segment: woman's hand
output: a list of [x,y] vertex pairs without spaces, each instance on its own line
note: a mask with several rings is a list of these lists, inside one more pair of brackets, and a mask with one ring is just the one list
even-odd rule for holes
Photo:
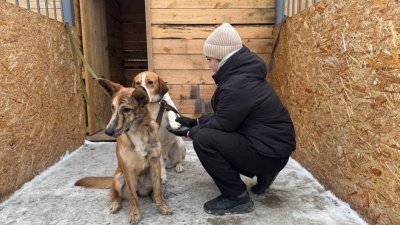
[[180,116],[182,117],[178,117],[174,120],[179,123],[183,126],[191,128],[198,125],[197,119],[194,119],[186,117]]
[[189,137],[189,132],[190,128],[185,126],[181,126],[181,127],[177,129],[172,129],[168,124],[167,129],[168,131],[177,136]]

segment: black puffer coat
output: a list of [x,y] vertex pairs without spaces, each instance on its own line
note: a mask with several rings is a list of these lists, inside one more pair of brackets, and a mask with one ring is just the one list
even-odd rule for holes
[[192,139],[195,136],[199,129],[206,128],[216,129],[228,132],[237,132],[246,137],[253,148],[261,154],[270,157],[288,157],[296,147],[294,127],[288,112],[282,104],[270,85],[265,81],[267,73],[266,65],[262,59],[250,51],[247,47],[243,46],[239,51],[232,55],[218,71],[213,76],[217,87],[211,101],[211,103],[214,113],[205,115],[199,118],[199,125],[192,128],[189,134]]

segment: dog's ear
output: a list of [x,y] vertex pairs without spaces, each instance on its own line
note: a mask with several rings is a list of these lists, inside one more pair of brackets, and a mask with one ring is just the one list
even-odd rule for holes
[[135,87],[139,85],[136,84],[135,78],[142,74],[142,72],[141,72],[137,74],[133,77],[132,85],[131,85],[133,88],[137,88]]
[[144,87],[142,86],[137,86],[134,91],[132,95],[135,101],[136,100],[140,107],[144,106],[145,105],[149,102],[149,97]]
[[124,87],[120,84],[114,83],[106,79],[104,79],[100,78],[96,80],[99,82],[99,83],[107,93],[108,94],[111,96],[113,96],[116,92],[122,88]]
[[135,78],[137,75],[133,78],[131,87],[135,88],[136,86]]
[[169,89],[166,82],[164,81],[163,80],[163,79],[159,77],[158,79],[159,85],[159,90],[160,96],[164,96],[169,90]]

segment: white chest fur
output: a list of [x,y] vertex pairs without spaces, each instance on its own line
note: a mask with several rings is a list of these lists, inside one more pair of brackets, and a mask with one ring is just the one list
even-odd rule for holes
[[129,131],[128,132],[124,134],[119,137],[121,139],[119,143],[121,150],[125,155],[132,155],[132,157],[127,157],[130,158],[144,158],[147,156],[148,152],[148,136],[144,134],[141,132],[135,131],[137,132]]
[[136,132],[132,135],[129,135],[130,138],[134,146],[134,152],[135,152],[141,156],[144,157],[149,153],[146,151],[148,146],[148,138],[145,136],[138,134],[138,132]]

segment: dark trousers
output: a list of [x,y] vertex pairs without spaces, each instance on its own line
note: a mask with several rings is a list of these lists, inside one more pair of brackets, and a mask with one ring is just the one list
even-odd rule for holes
[[246,191],[246,184],[240,179],[240,174],[250,177],[254,177],[256,175],[269,175],[274,176],[277,174],[284,168],[288,161],[289,157],[277,158],[268,157],[261,155],[255,150],[250,147],[246,138],[238,133],[232,132],[228,133],[223,131],[212,129],[204,128],[196,132],[196,134],[193,138],[193,143],[194,149],[201,163],[207,172],[212,178],[223,195],[229,198],[234,199],[245,191]]

